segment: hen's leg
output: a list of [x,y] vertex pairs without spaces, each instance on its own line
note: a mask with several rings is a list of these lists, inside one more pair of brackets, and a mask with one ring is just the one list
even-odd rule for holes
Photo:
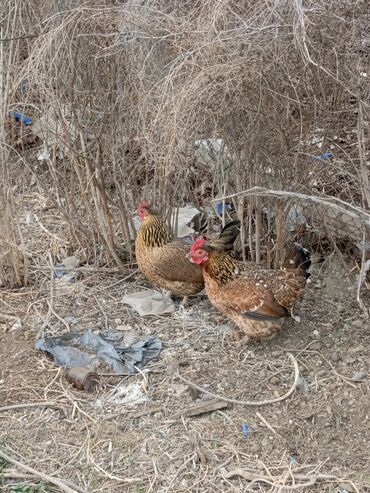
[[301,322],[301,318],[299,316],[294,314],[293,311],[293,306],[290,311],[291,318],[297,322],[299,323]]
[[189,305],[189,298],[188,296],[184,296],[182,301],[181,304],[184,308],[187,308]]
[[245,335],[239,338],[240,339],[236,341],[236,345],[239,346],[246,346],[250,340],[250,338],[249,336],[245,334]]
[[237,329],[234,329],[232,336],[236,344],[236,345],[240,346],[245,345],[247,344],[249,340],[249,336],[247,335],[243,332]]

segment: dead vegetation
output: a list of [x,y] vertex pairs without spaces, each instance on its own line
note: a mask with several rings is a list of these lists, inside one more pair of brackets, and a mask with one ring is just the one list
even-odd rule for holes
[[[4,137],[13,167],[23,169],[68,223],[68,242],[85,248],[87,258],[113,260],[120,268],[132,253],[132,211],[140,198],[152,199],[163,211],[190,202],[207,209],[209,200],[258,186],[301,193],[315,197],[335,197],[362,210],[366,217],[348,230],[348,221],[335,211],[325,208],[305,207],[306,218],[316,233],[328,237],[331,242],[346,239],[356,243],[369,234],[368,110],[369,106],[367,11],[365,2],[335,2],[335,15],[330,3],[281,2],[268,4],[262,1],[241,7],[238,2],[126,2],[101,5],[74,2],[65,10],[57,0],[41,6],[42,2],[7,0],[3,8],[7,21],[2,28],[2,50],[6,81],[3,85],[3,115],[16,110],[24,113],[34,122],[28,125],[7,121]],[[259,260],[261,248],[269,248],[281,234],[288,201],[235,196],[233,201],[239,216],[245,218],[249,238],[243,237],[251,256]],[[262,229],[262,215],[267,206],[275,215],[268,231]],[[14,186],[17,173],[9,179]]]
[[[3,405],[33,402],[58,402],[59,407],[3,410],[1,440],[9,455],[35,470],[11,469],[9,462],[0,476],[35,483],[38,472],[65,479],[66,488],[94,492],[219,491],[369,491],[368,453],[361,448],[363,436],[368,438],[368,353],[366,272],[369,268],[370,200],[369,169],[369,15],[367,1],[201,1],[138,0],[118,1],[4,0],[0,4],[0,204],[2,212],[0,219],[1,347],[1,388]],[[276,267],[287,236],[302,243],[326,263],[315,266],[317,277],[308,294],[304,323],[298,329],[290,327],[278,341],[241,354],[227,343],[218,328],[223,323],[203,300],[182,315],[142,319],[121,305],[122,296],[144,282],[133,270],[134,211],[139,199],[151,200],[166,215],[190,202],[205,213],[209,225],[236,215],[243,221],[238,255]],[[137,333],[157,333],[167,344],[163,358],[149,368],[148,403],[140,410],[96,410],[93,399],[71,391],[57,369],[32,349],[36,335],[74,329],[75,318],[80,330],[118,325],[117,318],[134,327]],[[291,352],[311,386],[311,397],[289,394],[290,399],[257,412],[239,406],[223,408],[218,400],[212,413],[197,417],[183,416],[201,396],[168,370],[180,354],[186,371],[179,374],[215,394],[238,400],[281,399],[294,381],[285,352]],[[75,285],[64,285],[53,279],[52,266],[70,254],[80,258]],[[330,268],[334,253],[347,263],[339,275]],[[252,423],[252,435],[243,439],[241,422]],[[117,379],[108,377],[102,395],[117,385]],[[293,459],[296,446],[302,454],[296,465]],[[364,375],[358,382],[350,380],[358,372]],[[18,491],[7,482],[4,491]],[[214,201],[224,204],[216,210]]]

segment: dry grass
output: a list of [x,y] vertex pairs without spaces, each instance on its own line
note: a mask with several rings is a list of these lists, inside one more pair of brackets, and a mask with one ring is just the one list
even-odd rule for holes
[[[127,492],[244,491],[277,492],[284,485],[293,485],[301,491],[329,492],[338,484],[351,482],[355,491],[366,492],[368,478],[367,439],[368,346],[364,320],[361,328],[344,329],[345,319],[360,321],[358,311],[342,301],[332,306],[325,290],[309,289],[306,302],[300,308],[303,324],[288,324],[281,335],[273,341],[242,350],[233,346],[223,328],[224,320],[211,309],[207,301],[197,301],[186,311],[179,310],[171,317],[150,317],[143,320],[120,302],[126,292],[142,289],[143,279],[131,283],[98,274],[85,273],[73,286],[57,281],[54,292],[54,312],[48,320],[47,334],[59,334],[65,330],[63,320],[68,322],[73,330],[105,329],[107,323],[114,328],[123,324],[137,335],[154,334],[164,340],[165,346],[160,358],[148,366],[143,377],[140,373],[129,377],[101,376],[103,386],[96,396],[77,391],[67,384],[64,373],[33,348],[34,337],[45,319],[50,299],[50,287],[48,282],[38,294],[28,288],[21,297],[9,292],[4,299],[13,312],[21,315],[24,331],[1,334],[1,401],[14,408],[0,410],[2,425],[2,449],[8,455],[39,472],[72,484],[87,492],[120,491],[124,488]],[[214,393],[240,400],[269,400],[287,392],[293,380],[292,366],[286,352],[295,354],[300,371],[310,386],[309,394],[300,394],[297,390],[282,403],[257,408],[246,405],[229,405],[227,409],[199,416],[185,416],[185,411],[205,398],[177,377],[177,371],[187,379]],[[134,382],[141,384],[148,401],[132,407],[110,405],[106,399],[118,385],[126,385]],[[4,470],[8,479],[15,473],[16,482],[23,469],[9,464]],[[244,438],[241,426],[244,421],[249,427],[248,438]],[[354,373],[364,371],[364,380],[352,380]],[[339,272],[333,281],[337,285],[343,273]],[[322,278],[315,270],[315,282]],[[38,482],[26,476],[28,484]],[[26,313],[21,313],[22,307],[27,306]]]
[[[329,493],[339,484],[350,483],[354,491],[365,493],[369,487],[368,453],[366,445],[370,439],[368,425],[369,347],[367,321],[355,305],[355,279],[337,258],[315,267],[304,302],[298,309],[302,324],[287,323],[281,335],[271,341],[244,348],[235,347],[230,340],[225,320],[211,308],[207,300],[194,300],[187,311],[178,307],[172,316],[141,318],[120,300],[126,293],[140,290],[149,285],[141,276],[135,276],[129,282],[123,274],[80,269],[75,283],[51,278],[46,258],[43,265],[37,265],[34,258],[30,267],[37,283],[26,288],[2,291],[1,312],[10,318],[1,320],[0,347],[1,451],[22,464],[7,464],[2,471],[4,493],[11,490],[11,484],[40,485],[38,473],[58,479],[73,490],[94,493],[109,491],[148,492],[223,491],[230,492],[255,491],[278,492],[280,487],[309,483],[297,491]],[[77,391],[66,382],[63,372],[33,347],[37,335],[57,335],[69,330],[104,330],[108,327],[133,331],[136,336],[152,334],[162,338],[164,348],[159,358],[148,365],[144,373],[125,377],[101,375],[102,386],[96,396]],[[43,200],[32,190],[20,205],[19,212],[27,251],[62,251],[64,222],[53,209],[39,210]],[[183,381],[178,375],[208,391],[238,401],[276,400],[288,392],[294,380],[294,372],[287,354],[291,352],[311,390],[305,395],[296,390],[281,402],[261,407],[231,404],[225,409],[198,416],[187,416],[186,411],[209,398]],[[118,386],[136,382],[149,400],[135,406],[113,405],[106,400]],[[29,212],[37,213],[39,221],[22,222]],[[248,423],[248,439],[243,436],[242,423]],[[21,320],[22,329],[13,326],[17,317]],[[30,467],[35,471],[25,471],[21,465]]]
[[[0,10],[0,144],[0,249],[1,296],[0,389],[3,406],[16,406],[1,412],[1,450],[22,464],[4,465],[2,490],[13,491],[9,480],[35,485],[44,474],[62,480],[67,488],[89,492],[263,492],[277,493],[288,489],[332,493],[338,484],[361,493],[369,492],[368,423],[369,359],[367,321],[355,305],[360,293],[351,274],[331,254],[348,251],[364,272],[367,258],[355,255],[354,243],[369,239],[369,137],[368,8],[365,1],[189,1],[147,0],[114,1],[2,0]],[[180,309],[171,317],[142,319],[120,302],[124,294],[146,285],[143,279],[132,275],[133,210],[141,197],[154,201],[163,213],[189,202],[201,207],[211,219],[217,216],[210,201],[228,196],[243,223],[240,256],[277,266],[290,205],[300,205],[309,225],[295,237],[329,259],[314,271],[313,282],[302,307],[304,323],[290,326],[276,340],[241,352],[229,343],[223,321],[203,299],[184,312]],[[61,371],[32,347],[37,336],[71,330],[123,325],[132,327],[136,334],[156,334],[166,343],[161,357],[147,368],[147,374],[127,377],[118,383],[139,382],[150,401],[135,408],[96,405],[118,386],[117,377],[105,376],[98,396],[88,396],[68,386]],[[184,411],[204,398],[176,376],[176,362],[184,378],[215,394],[238,400],[276,400],[289,390],[294,375],[286,353],[292,353],[311,390],[307,396],[296,391],[281,403],[258,409],[236,405],[199,417],[184,416]],[[52,279],[50,267],[68,255],[76,255],[82,263],[75,285]],[[199,138],[223,140],[222,152],[203,160]],[[34,121],[30,128],[7,116],[13,110],[22,111]],[[241,424],[249,425],[249,438],[242,436]],[[41,149],[47,153],[44,162],[36,159]],[[312,158],[330,151],[334,158]]]

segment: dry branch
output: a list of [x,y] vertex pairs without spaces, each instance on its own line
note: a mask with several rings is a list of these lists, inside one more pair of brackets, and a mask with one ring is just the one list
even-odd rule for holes
[[229,403],[246,406],[261,406],[268,405],[286,400],[287,398],[291,396],[296,388],[299,378],[299,369],[297,361],[291,353],[287,353],[293,364],[294,368],[294,381],[291,387],[285,394],[281,396],[276,398],[259,401],[250,401],[238,400],[225,397],[219,395],[209,391],[199,386],[188,380],[179,374],[177,374],[177,377],[188,385],[199,391],[216,399]]
[[239,468],[224,474],[225,479],[229,479],[238,476],[250,482],[250,484],[260,483],[264,483],[269,485],[278,491],[293,491],[312,486],[318,482],[329,482],[340,481],[340,479],[334,475],[322,474],[311,474],[313,475],[295,474],[294,472],[290,472],[288,479],[291,484],[284,484],[282,480],[278,477],[265,476],[254,472],[250,472]]
[[5,406],[0,407],[0,412],[4,412],[12,410],[25,409],[39,407],[52,407],[61,408],[62,406],[55,401],[46,401],[42,402],[34,402],[17,404]]
[[21,469],[43,480],[56,486],[62,491],[66,493],[76,493],[81,492],[81,488],[70,487],[63,481],[57,478],[55,478],[44,473],[36,470],[18,461],[7,454],[0,449],[0,457],[7,462],[12,464]]

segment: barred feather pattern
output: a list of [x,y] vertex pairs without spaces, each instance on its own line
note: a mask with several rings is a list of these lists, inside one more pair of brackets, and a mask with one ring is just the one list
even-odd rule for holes
[[135,246],[136,257],[139,269],[149,281],[158,287],[170,291],[173,295],[180,296],[187,296],[201,291],[204,287],[203,275],[201,267],[192,263],[185,257],[189,250],[189,246],[180,240],[173,240],[173,235],[170,229],[162,218],[155,214],[149,214],[145,218],[136,239]]

